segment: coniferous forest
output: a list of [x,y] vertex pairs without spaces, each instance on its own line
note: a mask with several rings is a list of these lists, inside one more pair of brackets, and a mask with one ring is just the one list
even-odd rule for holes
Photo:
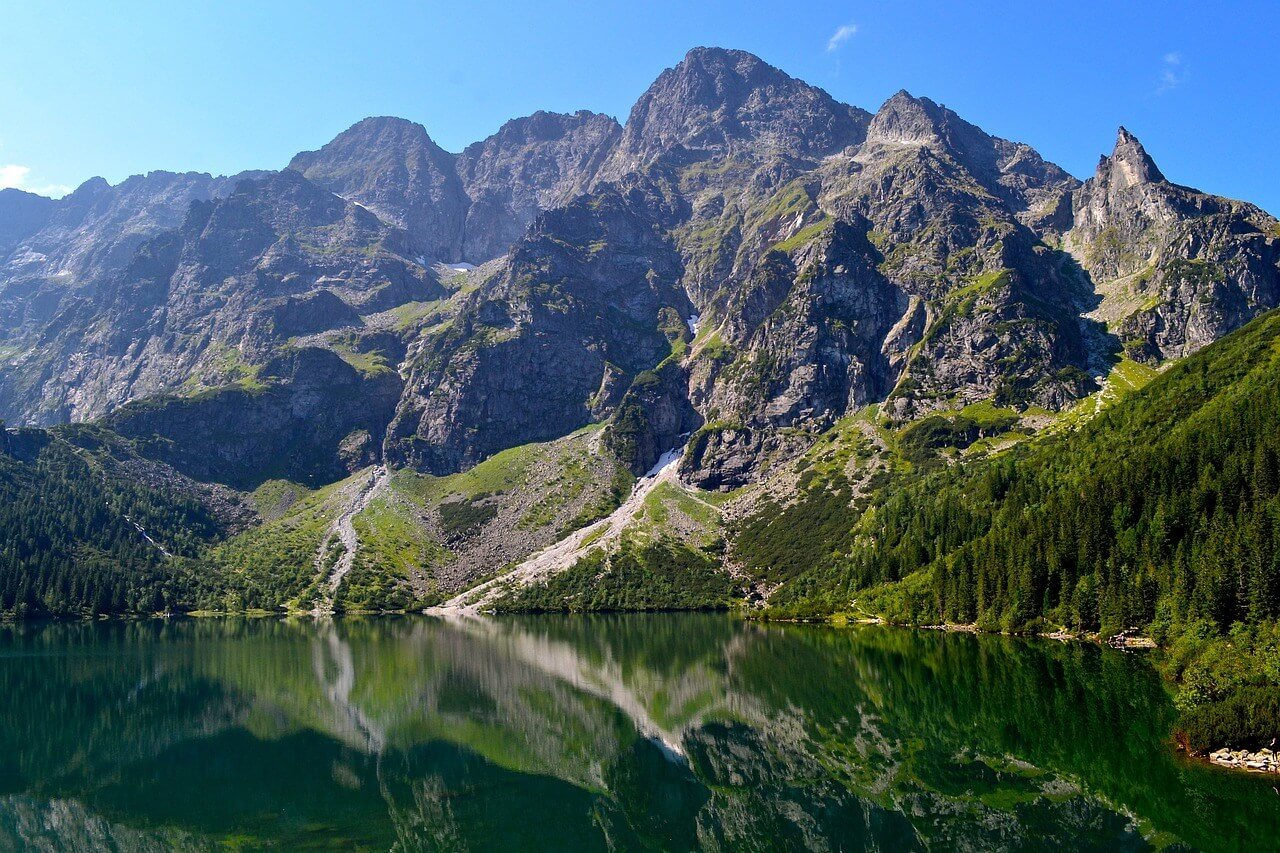
[[16,616],[73,616],[160,612],[188,601],[175,566],[220,532],[218,524],[199,503],[149,487],[115,469],[119,440],[104,431],[91,427],[72,427],[49,431],[23,430],[8,435],[0,453],[0,612]]
[[[1109,407],[1091,419],[982,459],[948,465],[925,477],[902,474],[839,524],[839,547],[792,575],[771,601],[776,616],[875,615],[903,624],[975,623],[982,630],[1036,634],[1060,628],[1109,636],[1125,631],[1149,634],[1167,650],[1162,664],[1180,684],[1178,703],[1187,711],[1188,737],[1204,740],[1206,731],[1249,729],[1261,743],[1280,733],[1280,628],[1280,475],[1280,314],[1273,312],[1169,369],[1140,392]],[[814,488],[797,504],[740,532],[739,556],[763,564],[771,547],[791,536],[812,553],[831,543],[832,493]]]

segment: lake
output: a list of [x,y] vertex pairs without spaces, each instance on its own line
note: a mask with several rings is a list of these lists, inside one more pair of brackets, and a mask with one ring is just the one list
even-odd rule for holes
[[0,625],[0,849],[364,848],[377,850],[830,849],[1145,849],[1180,844],[1207,849],[1274,849],[1280,822],[1276,782],[1186,760],[1168,746],[1173,707],[1160,679],[1144,657],[1089,645],[864,626],[844,629],[745,622],[717,614],[481,618],[203,619]]

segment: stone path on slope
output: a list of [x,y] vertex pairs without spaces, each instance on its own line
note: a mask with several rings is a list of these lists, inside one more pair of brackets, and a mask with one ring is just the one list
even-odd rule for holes
[[328,574],[324,586],[325,600],[316,604],[315,614],[332,613],[335,594],[343,579],[352,569],[359,544],[359,539],[352,520],[366,508],[387,482],[388,472],[384,465],[371,469],[366,479],[353,490],[349,486],[347,491],[350,496],[342,511],[332,524],[317,551],[315,562],[318,573],[325,571],[326,557],[335,538],[343,545],[343,551]]
[[683,449],[674,449],[662,454],[654,468],[638,481],[626,501],[605,518],[572,533],[545,549],[530,556],[510,571],[466,591],[429,610],[437,613],[485,611],[512,586],[527,586],[569,568],[585,555],[616,542],[626,527],[642,510],[645,498],[658,486],[665,482],[679,483],[677,470]]

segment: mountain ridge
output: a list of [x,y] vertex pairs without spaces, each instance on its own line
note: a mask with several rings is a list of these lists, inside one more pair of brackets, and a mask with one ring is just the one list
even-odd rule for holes
[[[157,172],[115,186],[92,180],[58,203],[12,193],[0,195],[0,417],[28,426],[94,419],[136,453],[185,477],[253,493],[282,481],[318,497],[376,466],[390,471],[388,492],[354,514],[361,524],[393,524],[406,553],[366,565],[357,554],[343,578],[404,602],[460,593],[484,575],[478,552],[519,561],[528,551],[491,525],[514,525],[539,543],[581,527],[621,501],[617,488],[585,487],[566,472],[539,510],[528,493],[570,468],[637,477],[682,445],[677,483],[636,522],[663,531],[657,517],[678,518],[680,551],[733,535],[697,503],[778,482],[784,495],[804,488],[786,472],[827,444],[921,442],[928,458],[1054,428],[1116,394],[1117,382],[1187,357],[1280,304],[1280,223],[1256,207],[1172,184],[1126,128],[1091,178],[1080,181],[1023,144],[992,136],[939,103],[900,90],[872,113],[846,104],[743,51],[695,48],[643,92],[623,125],[599,112],[532,113],[453,154],[439,147],[421,124],[393,117],[364,118],[315,151],[299,152],[284,170],[228,178]],[[505,453],[538,458],[528,481],[419,499],[396,484],[464,481]],[[846,505],[879,488],[874,469],[854,466],[843,494]],[[594,430],[584,461],[568,468],[550,460],[582,430]],[[325,562],[307,548],[290,576]],[[301,604],[309,587],[284,582],[288,600]]]

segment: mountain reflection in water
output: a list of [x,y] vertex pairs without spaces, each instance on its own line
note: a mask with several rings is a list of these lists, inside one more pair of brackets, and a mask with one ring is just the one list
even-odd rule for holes
[[1173,709],[1157,675],[1142,658],[1085,645],[867,627],[852,629],[759,625],[711,615],[621,615],[482,619],[194,620],[0,626],[0,849],[208,849],[227,845],[391,849],[1041,849],[1046,847],[1143,849],[1177,843],[1208,849],[1270,848],[1280,827],[1280,800],[1269,782],[1180,759],[1167,745]]

